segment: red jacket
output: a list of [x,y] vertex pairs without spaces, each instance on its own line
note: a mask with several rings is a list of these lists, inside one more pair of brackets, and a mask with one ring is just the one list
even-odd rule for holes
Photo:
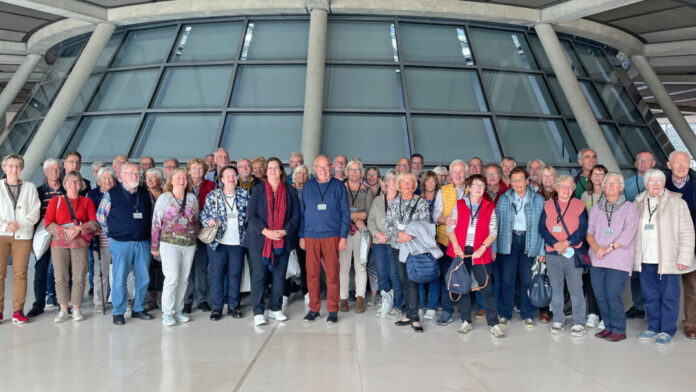
[[[481,203],[479,207],[480,211],[478,217],[474,239],[474,250],[478,249],[489,235],[489,228],[492,215],[496,205],[482,198]],[[457,222],[454,231],[458,243],[463,250],[466,242],[467,232],[470,220],[470,216],[471,212],[464,199],[457,200]],[[487,247],[481,258],[473,259],[473,264],[488,264],[492,262],[492,258],[491,247]],[[451,241],[447,249],[447,254],[452,258],[456,257],[453,248]]]
[[500,187],[498,192],[496,195],[495,199],[492,199],[487,191],[484,193],[483,198],[488,201],[494,203],[492,204],[497,204],[498,201],[501,195],[507,191],[511,187],[507,185],[501,180],[500,183]]
[[215,189],[215,184],[214,182],[209,180],[203,179],[203,181],[200,187],[198,195],[199,201],[199,211],[203,211],[204,205],[208,194]]

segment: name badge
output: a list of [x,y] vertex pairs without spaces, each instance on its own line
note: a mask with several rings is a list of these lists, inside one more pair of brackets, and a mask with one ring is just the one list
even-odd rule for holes
[[325,203],[321,203],[317,205],[317,210],[322,211],[326,210],[327,209],[327,205]]
[[561,226],[553,226],[552,231],[552,232],[557,233],[561,233],[563,230]]
[[186,225],[188,224],[188,220],[184,218],[180,218],[179,220],[178,218],[178,223],[182,225]]
[[650,224],[645,224],[644,227],[645,230],[654,230],[655,228],[655,224],[649,223]]
[[614,233],[615,232],[611,229],[605,229],[603,232],[604,235],[613,235]]
[[350,210],[351,213],[354,213],[358,212],[357,208],[351,207]]
[[143,219],[143,214],[139,212],[135,212],[137,213],[133,213],[133,218],[136,219]]

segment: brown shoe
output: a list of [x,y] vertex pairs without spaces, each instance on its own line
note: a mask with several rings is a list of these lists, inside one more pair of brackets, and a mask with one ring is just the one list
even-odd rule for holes
[[340,311],[345,312],[346,312],[349,310],[348,301],[347,299],[341,299],[340,302]]
[[548,312],[543,312],[540,316],[539,318],[541,323],[549,323],[551,320],[551,318]]
[[365,310],[364,301],[364,297],[362,296],[357,296],[356,299],[355,313],[363,313]]
[[483,309],[479,309],[474,315],[476,319],[484,319],[486,315],[485,310]]
[[684,329],[684,333],[688,339],[689,338],[692,339],[696,339],[696,327],[692,326],[686,326]]

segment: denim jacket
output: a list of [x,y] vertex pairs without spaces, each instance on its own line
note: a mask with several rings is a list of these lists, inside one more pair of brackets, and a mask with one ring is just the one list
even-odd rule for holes
[[[208,194],[206,198],[205,204],[200,216],[201,223],[205,227],[210,219],[214,219],[221,223],[215,238],[209,245],[211,249],[215,250],[224,235],[226,229],[227,219],[225,207],[225,201],[223,198],[223,193],[221,189],[216,189]],[[239,237],[241,245],[244,238],[245,230],[247,223],[246,209],[249,199],[249,193],[238,185],[235,189],[235,194],[238,211]],[[217,212],[216,209],[216,202],[215,198],[217,198]]]
[[[544,208],[544,198],[527,186],[527,196],[528,200],[525,204],[526,229],[525,243],[525,253],[529,257],[534,257],[545,254],[544,247],[544,242],[538,230],[540,218]],[[511,254],[512,236],[515,218],[515,212],[512,203],[514,196],[514,190],[510,189],[500,196],[496,208],[496,213],[498,224],[498,234],[492,245],[491,249],[493,253],[502,254]]]

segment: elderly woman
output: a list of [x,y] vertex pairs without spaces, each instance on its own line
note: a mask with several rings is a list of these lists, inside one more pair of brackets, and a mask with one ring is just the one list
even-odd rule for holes
[[432,170],[437,176],[438,187],[441,187],[447,184],[448,172],[447,168],[444,166],[437,166]]
[[369,187],[373,194],[373,197],[377,198],[376,197],[381,194],[381,183],[380,185],[381,176],[379,170],[376,166],[370,166],[365,169],[365,174],[363,180],[365,184]]
[[570,331],[571,336],[580,337],[585,334],[586,309],[582,286],[582,268],[576,268],[574,258],[574,251],[583,246],[587,231],[588,217],[585,205],[578,199],[573,197],[575,186],[574,179],[567,175],[559,175],[554,186],[557,193],[557,198],[545,202],[543,211],[539,221],[539,231],[544,240],[547,266],[552,289],[553,324],[551,330],[551,334],[560,334],[564,331],[565,315],[563,311],[564,303],[564,286],[566,281],[571,298],[574,324]]
[[349,310],[348,303],[350,280],[350,271],[352,265],[355,272],[356,301],[355,312],[362,313],[366,310],[364,301],[367,282],[366,264],[360,258],[360,250],[363,231],[367,229],[366,222],[373,199],[373,192],[366,186],[360,182],[363,175],[363,167],[361,161],[353,160],[346,165],[347,179],[345,183],[349,203],[351,224],[350,234],[347,239],[347,248],[339,253],[340,273],[340,311],[345,312]]
[[[447,251],[448,255],[453,258],[457,257],[463,259],[465,266],[474,280],[478,282],[483,297],[487,322],[491,334],[498,339],[505,336],[498,322],[498,313],[493,283],[491,278],[492,272],[492,255],[490,247],[495,240],[497,233],[497,223],[494,203],[488,201],[483,197],[486,191],[486,178],[478,173],[467,178],[467,186],[470,192],[464,199],[458,200],[451,214],[452,218],[456,223],[447,227],[448,236],[450,240]],[[462,324],[458,332],[465,334],[472,330],[471,306],[471,291],[461,297],[460,314]]]
[[590,179],[587,183],[586,190],[582,194],[580,198],[586,205],[588,213],[594,205],[596,205],[603,197],[603,190],[602,185],[604,178],[608,171],[606,167],[602,165],[595,165],[590,172]]
[[[378,317],[394,319],[402,317],[403,295],[391,248],[391,239],[385,226],[386,220],[386,213],[389,203],[399,194],[396,184],[397,172],[393,168],[386,172],[381,182],[386,185],[386,191],[375,197],[368,215],[368,228],[373,237],[373,247],[372,252],[375,259],[379,288],[384,303],[384,298],[391,298],[377,313]],[[388,310],[390,301],[393,307]]]
[[147,170],[145,174],[146,186],[151,196],[151,199],[153,206],[159,196],[162,192],[162,184],[164,180],[164,176],[162,170],[157,168],[152,168]]
[[66,191],[66,195],[53,197],[47,207],[45,219],[46,230],[54,236],[51,245],[51,256],[54,267],[56,291],[60,309],[59,313],[53,321],[57,323],[66,321],[71,315],[68,310],[68,304],[72,303],[72,317],[74,321],[81,321],[85,319],[80,308],[84,294],[86,275],[88,271],[88,258],[89,246],[93,235],[100,230],[96,217],[96,208],[91,199],[79,195],[83,183],[82,176],[76,171],[69,171],[63,180],[63,185]]
[[[292,185],[297,193],[300,211],[302,211],[302,198],[301,196],[304,185],[309,179],[309,170],[307,166],[303,164],[299,164],[292,172]],[[306,252],[299,247],[299,238],[298,241],[293,245],[296,252],[298,263],[300,267],[301,275],[300,273],[301,288],[305,303],[308,304],[309,300],[307,283],[306,258]],[[293,292],[292,279],[287,279],[283,295],[283,303],[282,307],[284,312],[286,311],[289,304],[290,296]],[[300,213],[300,219],[302,219],[302,213]]]
[[261,156],[256,156],[250,160],[251,167],[252,173],[255,177],[261,181],[265,181],[265,176],[267,161]]
[[234,318],[239,318],[243,317],[240,307],[240,287],[243,268],[244,256],[241,244],[244,239],[247,222],[246,211],[249,198],[249,193],[237,185],[237,169],[228,165],[221,170],[220,175],[223,186],[208,194],[205,205],[200,217],[202,223],[208,226],[218,225],[218,229],[214,239],[208,246],[209,271],[210,287],[213,310],[210,316],[210,320],[217,321],[221,319],[225,299],[228,306],[228,314]]
[[540,176],[540,180],[541,184],[537,192],[547,201],[556,198],[557,196],[554,186],[555,181],[558,174],[555,168],[547,165],[541,171]]
[[[371,291],[371,296],[367,303],[369,306],[380,305],[381,298],[378,296],[379,286],[378,277],[374,253],[371,249],[368,254],[367,271],[367,275]],[[381,175],[378,168],[375,166],[370,166],[365,169],[365,173],[362,181],[372,191],[373,199],[382,193],[381,180]]]
[[[101,309],[104,313],[106,306],[105,300],[109,298],[110,289],[109,280],[109,276],[111,260],[111,254],[109,250],[109,238],[100,230],[97,236],[93,238],[90,249],[93,253],[93,259],[99,262],[99,267],[98,278],[94,278],[94,292],[93,299],[95,310]],[[98,172],[96,176],[96,181],[97,187],[88,192],[87,197],[93,202],[95,206],[99,205],[105,193],[109,191],[116,183],[116,178],[112,169],[104,165]]]
[[41,204],[36,187],[30,182],[20,180],[19,176],[24,166],[24,159],[18,155],[7,155],[2,160],[1,166],[6,176],[0,187],[0,322],[3,317],[5,280],[9,258],[12,254],[13,268],[13,314],[12,319],[14,323],[21,324],[28,322],[23,310],[26,297],[27,285],[26,281],[29,258],[32,248],[32,240],[35,224],[39,221]]
[[423,332],[423,328],[420,322],[418,312],[419,300],[418,283],[411,281],[408,276],[406,266],[406,260],[399,259],[400,248],[413,239],[405,230],[406,225],[413,221],[430,222],[430,214],[427,202],[414,193],[417,183],[415,176],[409,172],[403,172],[398,175],[396,182],[400,194],[389,202],[384,227],[391,243],[392,255],[404,296],[405,304],[405,316],[400,320],[396,322],[397,326],[411,325],[415,332]]
[[628,202],[623,194],[624,184],[624,179],[621,174],[612,172],[605,175],[602,185],[605,197],[590,210],[588,228],[586,240],[590,247],[589,255],[592,261],[590,271],[593,289],[600,313],[605,324],[605,329],[594,335],[613,342],[617,342],[626,338],[626,320],[622,295],[629,276],[632,272],[635,248],[634,243],[635,235],[639,222],[639,218],[636,208],[632,203]]
[[[147,311],[158,308],[158,297],[161,297],[163,286],[164,276],[162,270],[161,260],[151,255],[149,266],[149,272],[150,280],[148,285],[148,289],[145,300],[145,310]],[[147,170],[145,174],[146,178],[146,186],[149,193],[152,207],[154,206],[157,200],[162,193],[162,184],[165,180],[163,171],[157,168],[152,168]],[[128,280],[131,281],[132,271],[129,275]],[[132,298],[129,287],[129,298]]]
[[[426,171],[421,179],[421,194],[428,204],[430,215],[430,222],[435,223],[433,213],[436,196],[440,188],[438,181],[437,174],[432,171]],[[428,285],[427,302],[427,307],[424,314],[424,319],[429,320],[434,318],[441,294],[442,286],[441,275],[431,281]],[[419,285],[420,307],[426,308],[425,285]]]
[[151,251],[152,255],[161,259],[164,278],[162,294],[162,307],[163,317],[162,322],[164,326],[172,326],[179,322],[185,323],[191,320],[183,314],[184,298],[187,289],[189,273],[191,269],[196,248],[196,235],[199,229],[198,215],[199,211],[199,200],[191,190],[186,170],[179,168],[174,168],[170,173],[161,195],[154,206],[151,237]]
[[656,345],[668,345],[675,334],[679,311],[680,293],[679,275],[693,271],[696,267],[694,260],[694,246],[695,234],[687,203],[678,194],[665,189],[666,179],[664,173],[656,169],[649,169],[643,177],[646,190],[638,195],[634,202],[640,217],[640,225],[636,236],[634,270],[640,272],[641,287],[645,303],[648,327],[637,339],[644,340],[654,340]]
[[287,267],[290,253],[296,247],[300,216],[299,201],[296,190],[286,183],[282,162],[277,157],[270,157],[267,163],[265,176],[267,181],[256,185],[248,204],[247,211],[248,226],[243,244],[248,249],[251,269],[251,300],[253,308],[255,326],[266,325],[264,296],[267,275],[271,275],[271,286],[269,302],[270,311],[268,317],[277,321],[286,321],[287,317],[282,310],[282,297],[284,290]]

